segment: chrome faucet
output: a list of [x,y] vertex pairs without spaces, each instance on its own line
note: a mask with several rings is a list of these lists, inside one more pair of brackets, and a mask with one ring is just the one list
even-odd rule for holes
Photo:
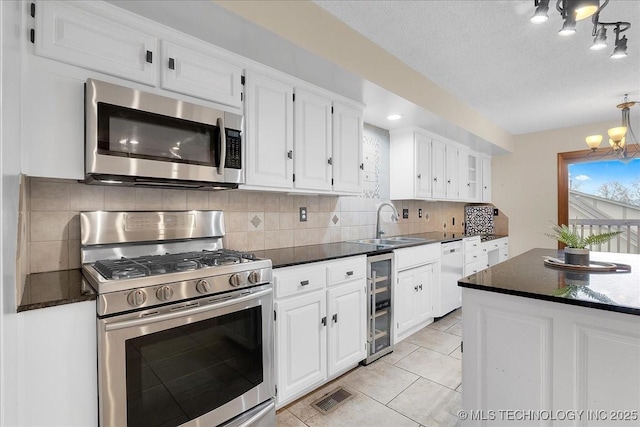
[[381,229],[380,220],[380,214],[381,210],[384,206],[388,206],[392,208],[393,209],[393,213],[391,217],[392,221],[397,221],[399,217],[398,213],[394,205],[389,202],[384,202],[379,205],[377,212],[376,235],[376,239],[380,239],[385,232]]

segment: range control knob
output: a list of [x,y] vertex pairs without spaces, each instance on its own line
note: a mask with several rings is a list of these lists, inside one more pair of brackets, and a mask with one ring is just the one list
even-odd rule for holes
[[146,294],[143,290],[139,289],[135,289],[132,291],[128,293],[127,300],[130,305],[137,307],[137,306],[141,306],[146,300]]
[[169,301],[172,297],[174,293],[174,291],[170,286],[164,285],[166,286],[162,286],[157,289],[156,294],[157,298],[162,301]]
[[251,284],[255,284],[259,282],[260,280],[260,273],[257,271],[251,271],[248,276],[248,280]]
[[240,286],[242,282],[241,276],[240,275],[236,273],[237,274],[232,274],[229,278],[229,282],[231,286],[236,287]]
[[210,292],[211,288],[211,286],[207,280],[201,279],[196,282],[196,289],[199,293],[204,294]]

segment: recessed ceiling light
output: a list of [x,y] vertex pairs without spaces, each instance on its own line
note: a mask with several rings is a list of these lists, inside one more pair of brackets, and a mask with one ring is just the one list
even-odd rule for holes
[[388,116],[387,119],[391,121],[395,121],[400,119],[404,116],[401,114],[392,114]]

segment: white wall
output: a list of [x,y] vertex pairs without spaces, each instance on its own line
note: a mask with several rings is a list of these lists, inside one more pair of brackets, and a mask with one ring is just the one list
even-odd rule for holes
[[607,129],[620,123],[605,122],[601,123],[534,133],[516,136],[514,153],[492,157],[492,193],[493,203],[509,217],[509,248],[510,256],[514,256],[533,248],[557,248],[556,242],[543,234],[549,231],[550,221],[557,222],[557,174],[557,153],[588,149],[584,137],[594,134],[606,134]]
[[0,249],[0,275],[1,279],[0,302],[0,426],[12,426],[20,424],[16,417],[17,400],[20,377],[17,369],[21,334],[21,322],[16,314],[15,299],[16,252],[20,171],[20,141],[21,99],[20,95],[22,67],[21,44],[24,38],[23,29],[20,25],[27,2],[7,0],[0,1],[1,43],[0,94],[0,152],[1,164],[0,189],[1,195],[0,199],[2,215]]

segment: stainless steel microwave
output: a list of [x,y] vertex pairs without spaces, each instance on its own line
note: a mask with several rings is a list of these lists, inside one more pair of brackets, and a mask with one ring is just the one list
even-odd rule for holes
[[92,79],[88,79],[85,86],[85,182],[91,184],[106,184],[169,187],[182,187],[198,189],[220,189],[235,188],[244,181],[243,167],[243,116]]

